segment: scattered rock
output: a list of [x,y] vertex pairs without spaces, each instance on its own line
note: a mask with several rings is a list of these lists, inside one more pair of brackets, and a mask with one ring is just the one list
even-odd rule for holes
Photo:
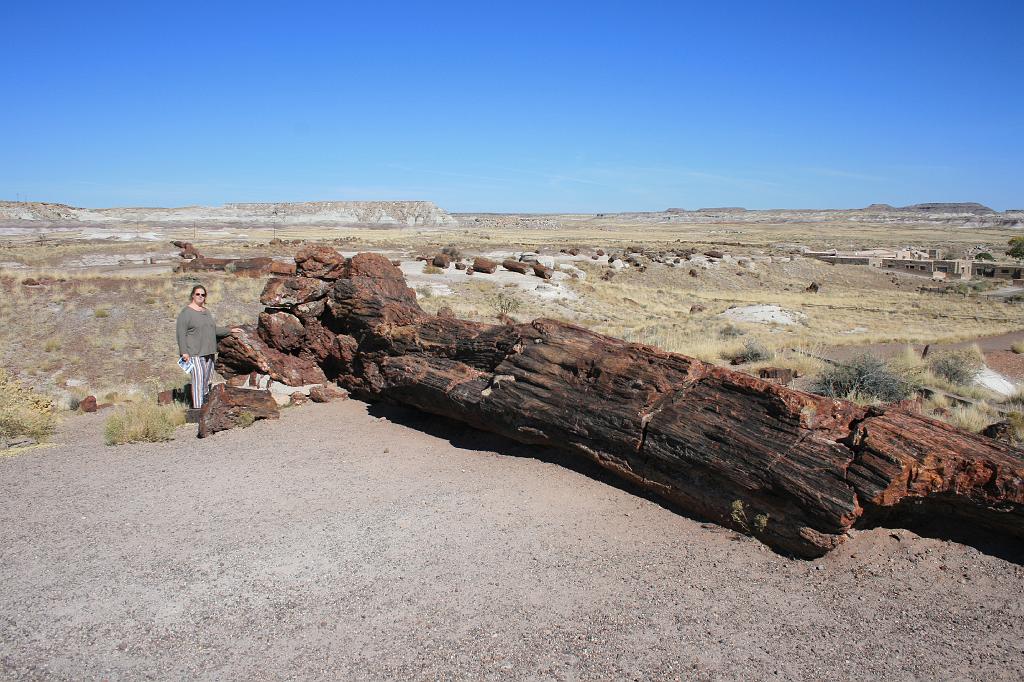
[[218,384],[212,388],[200,412],[198,423],[198,437],[203,438],[217,432],[251,424],[255,421],[265,419],[276,419],[280,416],[278,406],[268,390],[262,390],[230,387],[224,384]]
[[324,384],[326,385],[316,386],[309,390],[309,399],[316,403],[323,403],[330,402],[334,400],[346,400],[349,396],[347,391],[333,384]]
[[690,314],[700,313],[706,311],[706,306],[698,303],[691,305]]
[[454,266],[456,270],[460,270],[461,271],[466,270],[467,266],[466,264],[460,261],[459,262],[455,262]]
[[310,398],[304,393],[300,391],[297,391],[292,393],[289,397],[290,399],[289,404],[294,406],[295,405],[300,405],[309,402]]
[[538,262],[538,263],[533,264],[532,268],[535,276],[540,277],[544,279],[551,279],[553,274],[553,269],[542,264]]
[[502,262],[502,267],[510,271],[516,272],[520,274],[527,274],[530,267],[527,263],[510,259],[507,259]]
[[769,367],[765,367],[758,370],[758,376],[762,379],[783,385],[787,385],[795,378],[799,376],[798,372],[789,368]]
[[497,262],[483,257],[476,257],[473,262],[473,270],[476,272],[481,272],[487,274],[493,274],[496,270],[498,266]]
[[436,254],[431,261],[433,266],[443,269],[447,269],[451,265],[451,260],[449,256],[445,254]]
[[90,395],[79,402],[79,409],[85,413],[93,413],[97,411],[98,408],[96,396]]
[[819,293],[820,285],[816,282],[812,282],[806,287],[805,291],[811,293]]

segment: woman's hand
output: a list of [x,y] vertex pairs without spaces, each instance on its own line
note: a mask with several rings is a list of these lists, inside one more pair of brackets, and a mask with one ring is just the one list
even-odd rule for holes
[[243,332],[244,330],[240,327],[235,326],[230,328],[230,332],[233,334],[239,334]]
[[190,360],[190,355],[186,353],[184,354],[182,354],[181,357],[185,362],[189,362]]

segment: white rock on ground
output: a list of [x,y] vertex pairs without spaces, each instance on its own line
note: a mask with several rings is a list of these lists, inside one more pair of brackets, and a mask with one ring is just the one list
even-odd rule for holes
[[1021,387],[1010,379],[1003,375],[985,366],[975,378],[975,384],[1004,397],[1009,397],[1017,393]]
[[720,313],[717,317],[734,321],[765,324],[772,324],[793,325],[803,322],[806,318],[805,314],[795,311],[786,310],[777,305],[759,304],[732,308]]

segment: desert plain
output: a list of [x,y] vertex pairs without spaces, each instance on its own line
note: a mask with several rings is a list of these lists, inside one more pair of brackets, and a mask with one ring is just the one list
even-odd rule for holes
[[[747,211],[731,208],[594,215],[449,214],[428,202],[233,205],[215,208],[94,210],[11,202],[0,206],[0,361],[6,382],[49,402],[57,419],[37,434],[2,432],[0,542],[0,671],[9,679],[136,678],[459,679],[1019,679],[1024,673],[1023,549],[1017,541],[923,523],[913,528],[859,528],[832,554],[810,562],[775,553],[745,535],[693,517],[565,454],[513,443],[409,410],[351,400],[286,408],[279,419],[197,440],[194,425],[178,425],[166,441],[108,445],[108,418],[181,383],[173,324],[194,283],[203,283],[220,324],[252,322],[268,275],[244,276],[236,269],[191,271],[172,242],[189,243],[206,258],[267,258],[286,265],[303,246],[322,243],[349,255],[373,250],[396,262],[424,310],[476,321],[548,318],[754,374],[766,368],[793,370],[792,388],[814,391],[823,375],[866,354],[886,360],[920,385],[917,409],[972,432],[1005,420],[1012,445],[1024,378],[1024,286],[1012,278],[939,279],[867,265],[830,264],[809,253],[938,249],[949,260],[1001,255],[1024,227],[1024,213],[959,204],[827,211]],[[508,270],[466,273],[476,258],[541,264],[548,277]],[[978,363],[968,380],[950,379],[933,360],[942,356]],[[90,395],[107,408],[81,415],[79,404]]]

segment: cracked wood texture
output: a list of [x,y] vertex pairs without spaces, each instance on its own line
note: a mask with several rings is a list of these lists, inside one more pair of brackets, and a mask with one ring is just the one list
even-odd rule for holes
[[347,259],[331,249],[316,246],[297,253],[297,277],[270,279],[261,299],[266,308],[256,325],[220,342],[219,370],[227,376],[258,371],[295,386],[320,377],[334,380],[360,398],[401,403],[524,442],[557,448],[581,455],[690,512],[753,535],[777,550],[805,557],[820,556],[837,545],[853,525],[898,521],[907,512],[940,514],[1018,538],[1024,537],[1024,451],[900,409],[874,409],[799,391],[676,354],[599,335],[570,324],[544,319],[522,324],[489,325],[427,314],[419,308],[400,271],[381,255],[363,253]]

